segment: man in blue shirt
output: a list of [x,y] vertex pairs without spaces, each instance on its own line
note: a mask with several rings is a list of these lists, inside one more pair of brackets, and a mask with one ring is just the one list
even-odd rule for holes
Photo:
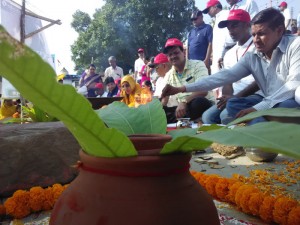
[[200,60],[203,61],[208,69],[210,68],[210,59],[212,50],[212,46],[213,30],[211,26],[207,24],[203,21],[203,15],[201,11],[197,11],[192,13],[191,20],[193,22],[194,28],[189,32],[188,37],[188,59],[196,60]]

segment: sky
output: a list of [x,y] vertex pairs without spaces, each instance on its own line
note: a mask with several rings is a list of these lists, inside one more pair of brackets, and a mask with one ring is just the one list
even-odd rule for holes
[[[71,27],[72,17],[76,10],[80,10],[87,13],[92,17],[92,16],[97,8],[101,8],[105,2],[102,0],[53,0],[49,1],[43,0],[26,0],[26,7],[37,14],[54,20],[61,20],[62,25],[54,25],[46,29],[45,33],[50,51],[51,54],[55,54],[57,59],[59,60],[61,64],[57,66],[57,72],[61,70],[64,66],[68,70],[69,74],[75,74],[74,68],[75,66],[71,59],[71,45],[74,43],[78,36],[77,32]],[[276,7],[282,0],[255,0],[261,10],[267,7],[271,4]],[[300,10],[300,0],[284,0],[288,3],[288,7],[293,7],[293,16],[295,19]],[[196,6],[201,10],[205,9],[206,3],[209,0],[196,0]],[[228,5],[226,0],[220,0],[223,6]],[[207,15],[203,19],[208,23],[210,19]],[[13,0],[21,5],[22,0]],[[44,25],[49,24],[46,21]]]

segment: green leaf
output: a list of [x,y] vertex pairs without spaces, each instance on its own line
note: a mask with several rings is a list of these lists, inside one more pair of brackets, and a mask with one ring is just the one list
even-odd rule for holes
[[254,147],[261,148],[267,151],[276,152],[291,156],[296,158],[300,158],[300,153],[299,149],[300,143],[299,135],[300,131],[300,125],[295,124],[272,122],[263,122],[248,126],[237,126],[231,129],[230,128],[208,131],[198,135],[201,139],[227,145],[230,145],[246,147]]
[[154,100],[145,105],[141,105],[137,108],[128,107],[127,105],[121,102],[114,102],[106,107],[100,109],[96,111],[96,112],[105,123],[108,127],[115,128],[121,131],[127,135],[138,134],[166,134],[167,121],[165,113],[159,100],[153,99]]
[[137,155],[133,145],[125,135],[115,129],[108,129],[93,110],[88,100],[76,92],[75,88],[70,85],[62,85],[57,82],[55,73],[51,66],[42,60],[41,57],[29,48],[21,44],[15,40],[0,26],[0,50],[1,54],[0,61],[0,74],[12,83],[17,90],[27,99],[31,101],[40,108],[54,116],[63,122],[76,138],[83,149],[90,155],[105,157],[123,157]]
[[299,108],[272,108],[272,109],[257,111],[250,113],[245,116],[241,118],[239,118],[231,122],[228,126],[235,124],[236,124],[250,120],[258,117],[265,116],[284,117],[300,117],[300,112]]

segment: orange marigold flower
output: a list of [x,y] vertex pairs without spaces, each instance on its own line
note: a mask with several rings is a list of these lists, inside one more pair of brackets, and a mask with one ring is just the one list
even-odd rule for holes
[[300,206],[298,206],[294,208],[289,212],[287,223],[289,225],[295,225],[300,224]]
[[278,198],[274,205],[273,216],[275,222],[281,224],[287,224],[288,215],[291,210],[298,205],[298,202],[296,200],[286,197],[280,197],[282,198]]
[[249,201],[252,195],[255,193],[259,192],[257,188],[254,187],[256,186],[248,185],[248,187],[243,192],[240,200],[239,203],[240,204],[239,207],[241,207],[243,212],[248,214],[252,212],[251,211],[249,207],[250,206]]
[[265,196],[263,200],[262,204],[259,210],[259,214],[262,220],[269,223],[273,221],[273,213],[274,205],[276,201],[276,198],[271,196]]
[[0,216],[3,215],[7,214],[6,213],[6,210],[4,206],[5,205],[0,205]]
[[243,184],[245,185],[240,186],[237,190],[235,196],[235,204],[241,209],[242,196],[243,196],[244,191],[248,189],[251,186],[249,185]]
[[229,188],[229,192],[227,196],[226,195],[226,199],[231,203],[234,203],[235,205],[235,196],[237,191],[243,184],[244,183],[238,181],[236,182],[232,185]]
[[15,192],[12,197],[8,198],[5,202],[4,205],[6,209],[6,213],[18,219],[22,218],[30,214],[29,199],[29,192],[21,190],[19,190]]
[[52,187],[53,196],[55,203],[57,200],[64,190],[63,186],[60,184],[54,184]]
[[259,215],[259,210],[264,199],[264,194],[261,192],[255,192],[257,193],[252,193],[249,200],[249,209],[251,214],[257,216]]
[[223,201],[226,201],[227,198],[226,198],[229,192],[229,188],[232,184],[236,182],[236,180],[224,178],[220,178],[217,183],[215,187],[215,190],[217,198]]
[[49,187],[43,191],[45,191],[45,201],[43,203],[43,210],[51,210],[53,207],[55,202],[53,192],[51,187]]
[[205,188],[210,195],[215,198],[217,197],[215,187],[220,178],[220,176],[214,174],[210,175],[206,180],[206,183]]
[[32,187],[29,192],[30,197],[29,201],[29,205],[32,211],[37,212],[37,211],[41,211],[43,208],[43,203],[45,200],[45,192],[43,188],[41,187]]
[[201,186],[205,188],[206,182],[206,181],[209,176],[203,173],[200,173],[201,177],[200,175],[198,181],[199,182]]

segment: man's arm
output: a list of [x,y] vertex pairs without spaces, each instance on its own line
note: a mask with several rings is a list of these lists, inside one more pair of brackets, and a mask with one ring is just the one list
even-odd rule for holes
[[208,45],[206,56],[204,60],[204,64],[205,64],[208,70],[210,70],[210,62],[212,51],[212,44],[211,41]]
[[255,92],[259,90],[259,88],[255,80],[254,82],[253,82],[245,88],[238,93],[237,92],[236,97],[243,97],[248,96],[255,93]]

